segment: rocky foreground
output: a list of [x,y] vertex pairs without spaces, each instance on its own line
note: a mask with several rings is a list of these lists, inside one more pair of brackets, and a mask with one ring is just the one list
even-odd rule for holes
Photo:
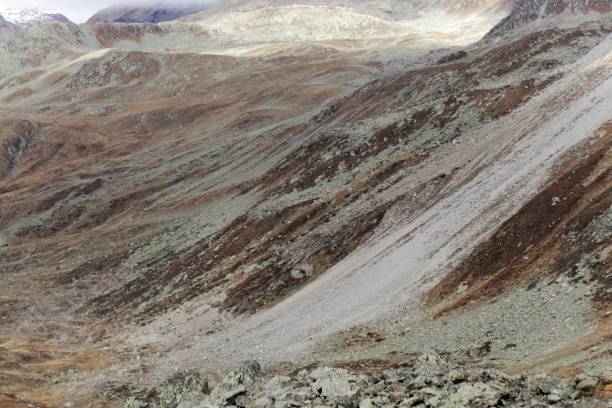
[[492,368],[469,368],[453,363],[434,353],[426,353],[417,358],[413,363],[387,369],[371,370],[365,368],[354,373],[345,369],[323,367],[300,370],[289,375],[268,375],[262,372],[260,365],[253,361],[243,363],[239,370],[228,373],[217,386],[210,390],[208,381],[196,371],[179,371],[157,387],[146,389],[116,389],[112,391],[114,398],[123,399],[123,408],[185,408],[252,407],[271,408],[304,407],[475,407],[511,406],[532,407],[550,406],[587,407],[609,406],[603,399],[610,388],[612,377],[609,373],[596,376],[582,374],[572,379],[560,379],[542,375],[531,376],[519,375],[510,376]]

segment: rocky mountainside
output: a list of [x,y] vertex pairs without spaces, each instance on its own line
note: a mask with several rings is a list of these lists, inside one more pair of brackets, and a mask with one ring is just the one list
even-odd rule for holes
[[425,353],[398,367],[359,367],[355,373],[343,368],[321,367],[301,370],[288,375],[265,375],[257,362],[251,361],[243,363],[239,369],[229,373],[210,391],[208,381],[196,371],[180,371],[158,386],[150,389],[134,391],[134,395],[127,398],[124,407],[129,408],[146,405],[155,408],[173,406],[173,401],[181,401],[181,407],[217,407],[232,406],[248,408],[259,408],[283,406],[309,407],[324,406],[362,407],[395,406],[405,407],[418,406],[448,408],[461,407],[512,406],[548,406],[556,404],[571,404],[584,407],[597,405],[591,397],[601,381],[597,378],[583,375],[576,381],[544,376],[527,377],[519,375],[509,376],[495,369],[475,368],[467,369],[463,365],[451,362],[434,353]]
[[387,41],[396,41],[411,36],[418,38],[428,32],[440,36],[452,33],[449,37],[456,42],[463,38],[466,43],[480,37],[483,31],[487,31],[491,28],[488,24],[498,20],[507,14],[509,8],[505,0],[487,0],[456,2],[442,0],[435,2],[422,2],[418,0],[407,2],[398,1],[380,2],[364,0],[360,1],[349,1],[343,0],[321,1],[312,0],[302,1],[247,1],[237,0],[224,2],[206,12],[187,17],[183,21],[201,25],[210,36],[224,43],[256,43],[309,41],[383,39]]
[[514,2],[511,13],[494,29],[489,34],[490,38],[498,37],[519,27],[539,22],[542,23],[548,18],[565,14],[567,16],[577,16],[595,12],[609,13],[612,9],[612,3],[607,0],[527,0]]
[[[264,9],[282,9],[293,6],[328,7],[346,9],[363,14],[393,21],[402,20],[413,20],[423,16],[452,14],[456,16],[498,14],[507,14],[512,8],[514,0],[464,0],[460,1],[442,0],[431,1],[419,0],[412,0],[408,1],[396,0],[379,1],[375,0],[297,0],[225,0],[212,5],[209,11],[202,13],[203,15],[218,14],[228,12],[249,12]],[[438,28],[443,27],[439,24]]]
[[206,10],[212,2],[210,1],[198,1],[200,2],[175,3],[171,2],[145,3],[141,5],[119,4],[112,5],[99,11],[87,20],[87,24],[102,23],[157,23],[175,20],[187,15],[195,14]]
[[515,0],[461,0],[457,1],[447,0],[412,0],[408,1],[396,0],[379,1],[373,0],[274,0],[226,0],[216,5],[216,9],[237,11],[242,10],[250,10],[264,8],[279,8],[298,5],[335,7],[343,7],[391,19],[406,19],[434,13],[444,13],[464,15],[469,14],[480,14],[506,12],[512,8]]
[[76,407],[365,406],[604,406],[612,394],[611,367],[612,137],[612,14],[605,8],[568,7],[510,26],[507,17],[521,10],[504,1],[288,1],[224,2],[202,13],[166,23],[29,24],[0,41],[0,407]]

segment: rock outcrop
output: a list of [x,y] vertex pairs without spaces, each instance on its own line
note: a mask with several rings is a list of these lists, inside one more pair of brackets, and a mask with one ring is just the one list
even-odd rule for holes
[[[380,370],[363,370],[352,372],[342,368],[321,367],[311,370],[302,370],[289,375],[265,376],[256,362],[246,362],[239,370],[229,373],[213,391],[208,393],[201,380],[193,381],[194,374],[177,374],[149,393],[154,398],[140,399],[132,396],[123,404],[124,408],[146,407],[161,408],[210,408],[233,407],[255,408],[318,407],[368,408],[379,407],[433,407],[438,408],[512,406],[560,406],[593,407],[604,403],[598,399],[598,391],[604,388],[608,377],[604,374],[597,376],[583,374],[575,378],[561,379],[544,375],[527,376],[521,375],[508,375],[496,369],[464,366],[448,360],[435,353],[430,352],[420,355],[413,364]],[[176,382],[182,379],[186,380],[183,385]]]
[[554,16],[557,16],[564,13],[578,15],[593,12],[600,12],[607,13],[612,10],[612,3],[608,0],[520,0],[514,2],[513,8],[509,15],[493,28],[486,38],[492,38],[504,35],[519,27]]

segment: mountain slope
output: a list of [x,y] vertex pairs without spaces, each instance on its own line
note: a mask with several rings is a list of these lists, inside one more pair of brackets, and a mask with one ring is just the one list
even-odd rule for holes
[[609,13],[612,9],[612,4],[606,0],[558,0],[554,1],[544,0],[528,0],[524,1],[516,1],[509,15],[503,20],[489,33],[488,37],[492,38],[500,36],[524,25],[540,21],[563,14],[570,16],[582,15],[594,12],[601,13]]
[[430,34],[434,42],[437,37],[448,36],[449,44],[458,44],[463,36],[464,44],[477,40],[507,13],[505,3],[499,0],[491,1],[457,3],[443,1],[425,6],[418,1],[408,2],[387,2],[383,3],[366,1],[350,2],[340,0],[327,2],[313,1],[297,2],[293,1],[277,2],[233,2],[223,3],[207,12],[184,18],[184,22],[198,24],[213,38],[223,43],[253,43],[309,41],[384,39],[396,43],[413,38],[418,39]]
[[[487,367],[475,377],[444,374],[398,381],[396,400],[377,399],[375,383],[363,388],[376,407],[462,390],[485,400],[495,380],[529,389],[500,395],[499,403],[518,404],[520,398],[589,406],[609,393],[610,308],[609,293],[611,177],[612,14],[547,14],[545,25],[522,25],[489,35],[495,41],[477,41],[508,14],[507,2],[485,1],[385,2],[365,1],[310,1],[298,7],[293,1],[228,3],[178,21],[161,24],[35,24],[22,29],[9,40],[0,40],[0,273],[0,404],[47,406],[138,406],[141,398],[162,398],[166,394],[149,387],[172,375],[167,382],[176,391],[182,376],[176,369],[195,369],[214,380],[245,359],[258,359],[270,373],[291,374],[325,364],[360,370],[413,367],[417,354],[434,348],[457,367]],[[227,383],[214,394],[232,395],[217,405],[247,406],[252,396],[270,389],[258,382],[225,394]],[[320,377],[307,386],[325,406]],[[519,382],[488,367],[525,375]],[[301,404],[273,391],[278,404]],[[541,372],[566,377],[564,381],[534,376]],[[431,354],[425,360],[447,365]],[[277,388],[290,380],[277,378]]]
[[222,10],[245,11],[271,7],[275,8],[300,5],[350,8],[363,13],[372,14],[382,18],[397,19],[413,19],[425,15],[437,13],[458,14],[456,15],[478,14],[497,13],[509,11],[514,0],[463,0],[459,1],[445,0],[428,1],[424,0],[412,0],[408,1],[396,0],[390,0],[382,2],[374,0],[277,0],[273,1],[265,0],[227,0],[217,5],[213,10]]
[[[237,354],[243,359],[272,354],[272,350],[285,350],[293,354],[304,348],[312,340],[348,328],[352,325],[367,322],[403,307],[412,312],[415,305],[404,301],[416,297],[405,294],[417,290],[418,284],[434,281],[446,264],[452,264],[454,257],[471,250],[471,245],[486,237],[487,230],[514,207],[521,207],[527,198],[547,183],[548,170],[569,150],[587,138],[597,134],[611,119],[607,107],[610,102],[612,82],[610,63],[612,56],[612,37],[572,66],[575,71],[506,118],[483,127],[466,147],[457,149],[447,157],[436,155],[422,164],[416,174],[402,181],[425,179],[419,172],[453,173],[453,168],[461,170],[442,186],[449,193],[401,227],[397,222],[388,230],[379,230],[375,237],[299,292],[248,322],[242,322],[231,335],[237,339],[235,343],[224,348],[222,353]],[[564,102],[550,109],[551,100],[557,100],[565,94]],[[212,339],[204,355],[212,352],[217,345]],[[512,202],[504,202],[500,197],[513,196]],[[609,239],[602,248],[604,255],[610,244]],[[609,177],[603,188],[610,189]],[[249,296],[245,287],[240,296]],[[477,168],[468,164],[478,160]],[[574,88],[577,82],[582,84],[579,90]],[[513,237],[515,243],[524,237]],[[542,114],[550,119],[542,122]],[[279,360],[290,357],[280,354]],[[451,287],[458,288],[461,280]],[[272,333],[283,333],[278,338]]]

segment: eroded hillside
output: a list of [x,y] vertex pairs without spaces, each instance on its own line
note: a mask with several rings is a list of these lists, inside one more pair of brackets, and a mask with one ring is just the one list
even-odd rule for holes
[[[0,402],[10,406],[121,406],[131,389],[160,382],[176,369],[194,368],[213,376],[248,359],[258,359],[272,371],[322,364],[414,364],[414,355],[433,349],[452,358],[522,373],[545,372],[574,377],[583,371],[600,382],[577,397],[609,397],[610,305],[610,166],[612,75],[612,24],[607,3],[560,2],[555,9],[533,1],[531,11],[507,2],[438,2],[426,7],[415,1],[416,18],[394,3],[358,2],[352,8],[341,2],[228,3],[182,21],[162,24],[35,24],[0,38],[0,340]],[[536,23],[530,13],[540,7]]]

